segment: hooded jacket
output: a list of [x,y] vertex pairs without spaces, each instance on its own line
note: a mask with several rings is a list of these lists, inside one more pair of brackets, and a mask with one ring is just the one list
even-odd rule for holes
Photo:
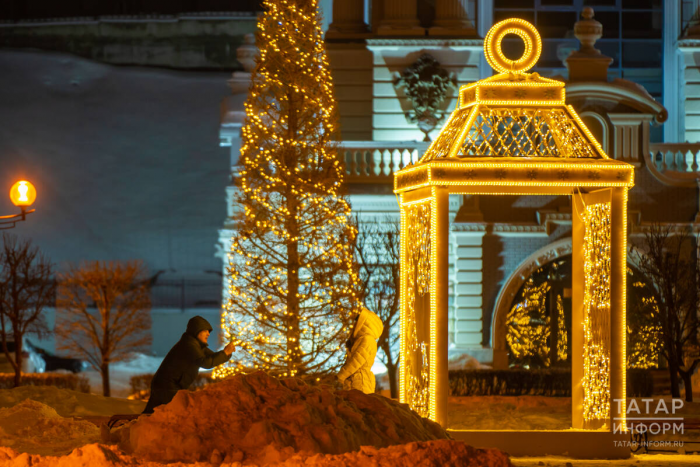
[[213,331],[210,323],[201,316],[196,316],[189,320],[186,331],[179,340],[167,354],[154,376],[151,383],[151,394],[147,405],[143,413],[153,413],[153,409],[160,405],[169,403],[180,389],[188,389],[197,376],[199,368],[211,369],[229,360],[230,356],[223,351],[214,352],[208,348],[206,344],[197,339],[197,335],[204,330]]
[[374,393],[375,387],[375,377],[371,371],[377,351],[377,341],[383,330],[383,325],[381,320],[378,316],[367,309],[363,309],[359,316],[352,335],[353,342],[346,361],[338,374],[338,378],[343,384],[344,389],[357,389],[365,393]]

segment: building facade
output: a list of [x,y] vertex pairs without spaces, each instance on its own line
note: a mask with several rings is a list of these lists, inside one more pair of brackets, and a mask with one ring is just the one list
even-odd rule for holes
[[[436,0],[433,5],[420,0],[334,0],[326,41],[339,109],[350,203],[361,219],[398,219],[398,206],[393,190],[393,171],[420,158],[445,121],[439,118],[455,109],[458,86],[492,75],[483,57],[483,35],[495,21],[516,16],[534,23],[543,38],[543,53],[534,72],[566,81],[567,103],[573,106],[611,158],[635,165],[635,186],[629,193],[629,219],[631,243],[642,238],[645,228],[654,223],[682,225],[699,232],[698,195],[700,136],[700,89],[696,57],[700,42],[697,2],[546,0]],[[528,280],[549,267],[571,260],[571,198],[564,196],[479,196],[451,196],[450,201],[450,354],[469,354],[500,369],[509,366],[506,319]],[[237,52],[245,70],[234,74],[229,83],[233,92],[224,103],[220,144],[231,147],[232,167],[237,160],[243,101],[256,50],[252,34]],[[433,108],[432,119],[415,113],[420,98],[399,83],[401,75],[427,70],[428,76],[447,73],[455,84]],[[567,302],[570,287],[564,278],[552,285],[554,301]],[[504,53],[518,57],[523,48],[517,40],[504,42]],[[229,223],[219,234],[225,252],[231,232]]]
[[[256,2],[238,2],[225,8],[248,11],[219,11],[225,5],[213,1],[169,2],[167,11],[151,11],[148,2],[66,2],[61,10],[39,0],[4,4],[0,9],[0,151],[3,170],[0,180],[9,187],[15,175],[38,179],[38,214],[18,232],[29,235],[59,264],[86,259],[143,259],[157,279],[154,291],[154,353],[164,353],[177,338],[186,318],[198,313],[216,321],[232,223],[230,172],[237,170],[243,109],[256,50],[254,39]],[[458,86],[492,75],[483,55],[483,36],[494,22],[509,17],[522,17],[538,27],[544,44],[536,72],[567,81],[567,102],[573,105],[611,158],[633,163],[637,169],[629,201],[631,240],[653,222],[698,227],[698,184],[700,140],[700,31],[697,0],[321,0],[321,6],[340,119],[350,202],[362,219],[398,219],[398,206],[393,190],[393,172],[421,156],[455,106]],[[571,251],[571,200],[564,196],[451,197],[450,202],[450,349],[502,367],[508,364],[504,318],[526,282],[544,268],[566,260]],[[447,76],[451,84],[442,98],[427,103],[427,112],[415,113],[421,97],[398,79],[427,70],[428,75]],[[520,41],[504,41],[505,52],[518,56]],[[566,280],[557,289],[566,304]],[[581,16],[585,7],[594,7],[592,15]]]

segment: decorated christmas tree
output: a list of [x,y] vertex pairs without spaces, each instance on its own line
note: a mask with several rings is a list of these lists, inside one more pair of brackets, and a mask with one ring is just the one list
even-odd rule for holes
[[512,362],[530,367],[549,366],[550,318],[547,314],[546,300],[550,286],[546,281],[536,286],[533,280],[529,279],[523,286],[522,299],[515,304],[508,313],[506,320],[507,331],[506,338]]
[[222,320],[225,338],[236,343],[238,350],[231,363],[217,369],[216,375],[221,376],[254,368],[271,371],[282,376],[323,373],[335,370],[342,360],[353,314],[357,311],[356,276],[353,270],[352,245],[356,232],[350,221],[350,207],[342,195],[344,168],[337,151],[338,125],[331,77],[325,52],[316,0],[264,0],[265,12],[259,20],[256,41],[260,49],[246,105],[246,121],[242,130],[241,167],[237,183],[235,231],[229,256],[228,295]]

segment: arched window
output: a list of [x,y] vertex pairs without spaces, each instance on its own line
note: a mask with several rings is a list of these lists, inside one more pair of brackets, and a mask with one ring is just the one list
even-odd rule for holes
[[[571,367],[571,255],[567,254],[543,265],[532,273],[524,282],[516,294],[504,320],[506,345],[509,366],[519,368]],[[627,290],[628,367],[649,368],[658,366],[660,330],[655,326],[653,317],[658,311],[653,289],[649,283],[633,265],[628,265]]]

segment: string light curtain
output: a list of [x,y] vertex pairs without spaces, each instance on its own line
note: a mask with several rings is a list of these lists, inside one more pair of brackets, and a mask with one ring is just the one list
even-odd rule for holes
[[402,243],[402,261],[406,262],[406,280],[403,286],[406,307],[402,308],[403,313],[401,317],[402,333],[406,338],[401,341],[401,354],[404,358],[404,364],[401,368],[400,379],[400,396],[403,403],[408,403],[410,407],[423,417],[430,417],[430,379],[429,338],[424,331],[429,320],[430,309],[426,302],[430,295],[431,251],[430,233],[431,219],[431,200],[408,205],[402,208],[402,230],[405,239]]
[[583,420],[607,420],[610,415],[610,303],[611,257],[610,253],[611,239],[611,203],[599,203],[586,206],[582,216],[585,228],[583,249],[584,265],[583,325],[584,337],[584,367],[582,384],[584,389],[583,408]]
[[222,326],[225,339],[233,341],[239,350],[230,363],[215,369],[218,377],[252,369],[267,370],[279,375],[318,374],[335,371],[341,363],[353,313],[357,311],[356,275],[352,264],[352,245],[356,232],[350,221],[350,207],[342,195],[344,169],[337,152],[338,124],[333,89],[316,0],[265,0],[263,4],[265,12],[259,19],[256,41],[260,50],[245,107],[246,119],[242,131],[241,166],[235,198],[234,234],[229,259],[227,297],[222,315]]

